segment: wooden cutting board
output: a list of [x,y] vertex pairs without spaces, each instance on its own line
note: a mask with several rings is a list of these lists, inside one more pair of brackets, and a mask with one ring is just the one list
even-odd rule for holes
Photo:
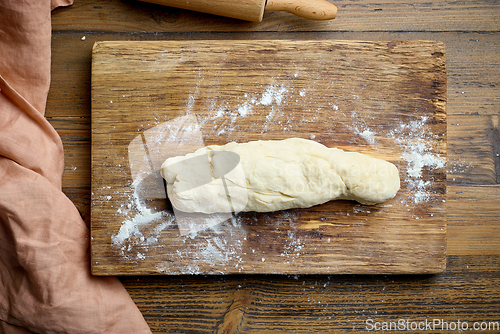
[[[92,65],[92,185],[91,238],[92,273],[97,275],[200,274],[225,273],[331,274],[346,273],[372,274],[437,273],[445,269],[446,235],[446,61],[444,44],[432,41],[271,41],[205,41],[101,42],[94,45]],[[400,169],[401,189],[395,198],[383,204],[367,206],[348,201],[333,201],[307,209],[193,218],[192,225],[178,222],[167,198],[158,168],[166,158],[191,152],[204,145],[267,139],[284,139],[291,137],[312,139],[327,146],[364,153],[393,162]]]

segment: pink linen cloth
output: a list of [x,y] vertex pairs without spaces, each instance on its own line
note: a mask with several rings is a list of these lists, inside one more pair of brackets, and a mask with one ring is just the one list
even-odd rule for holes
[[64,153],[60,137],[44,116],[50,80],[51,48],[51,10],[62,5],[70,5],[73,0],[0,0],[0,333],[152,333],[135,304],[116,277],[93,277],[90,272],[89,231],[75,206],[62,192],[62,176],[64,168]]

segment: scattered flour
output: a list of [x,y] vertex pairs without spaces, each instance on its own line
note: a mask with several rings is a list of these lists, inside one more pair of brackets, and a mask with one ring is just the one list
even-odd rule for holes
[[358,134],[362,137],[369,143],[371,144],[375,144],[376,143],[374,135],[374,133],[370,130],[366,128],[361,132]]
[[[474,168],[473,164],[464,160],[460,158],[458,159],[448,160],[448,172],[452,174],[460,174],[466,173],[470,170]],[[455,177],[451,180],[455,181]]]
[[290,262],[293,262],[301,255],[302,251],[305,247],[305,242],[301,240],[301,238],[297,236],[295,231],[288,230],[287,235],[286,242],[283,243],[284,245],[282,253],[280,254],[282,257],[286,257],[285,263],[290,265]]
[[421,140],[416,140],[416,143],[412,146],[410,151],[403,154],[402,157],[408,164],[407,175],[411,178],[421,178],[422,173],[423,169],[427,167],[440,168],[444,168],[444,162],[442,159],[430,152],[431,149],[427,147]]
[[[216,122],[223,120],[222,126],[218,125],[219,127],[216,133],[219,136],[224,134],[228,136],[237,133],[237,123],[238,119],[256,114],[260,115],[265,114],[266,120],[265,128],[277,117],[285,115],[279,109],[285,106],[288,89],[282,85],[267,85],[261,94],[253,94],[243,93],[244,101],[234,106],[227,100],[212,99],[209,108],[212,111],[207,115],[198,115],[198,120],[201,126],[208,125],[215,125]],[[199,92],[198,89],[190,94],[186,112],[190,114],[195,102],[195,98]]]
[[444,168],[446,164],[445,160],[437,154],[433,152],[433,148],[426,144],[425,139],[432,139],[438,137],[425,125],[429,117],[423,116],[418,120],[415,120],[408,123],[402,123],[390,132],[390,137],[395,139],[403,152],[401,157],[407,164],[405,183],[406,181],[409,189],[414,193],[413,200],[414,204],[422,203],[431,199],[432,195],[429,191],[432,185],[431,180],[422,180],[423,171]]
[[[124,213],[128,215],[133,211],[135,211],[130,218],[123,221],[118,233],[112,236],[112,244],[119,249],[123,257],[129,260],[133,259],[131,251],[134,245],[149,246],[158,243],[158,234],[173,223],[174,219],[173,215],[166,211],[155,212],[150,208],[143,204],[138,195],[138,187],[140,183],[149,174],[145,173],[140,173],[136,178],[131,185],[132,193],[130,197],[131,203],[127,204],[125,211],[123,204],[117,211],[119,213]],[[135,256],[137,260],[143,260],[145,255],[139,252]],[[151,225],[156,222],[158,225],[152,227]]]
[[[377,142],[375,138],[375,134],[373,129],[369,127],[363,119],[356,112],[352,112],[349,118],[353,124],[346,124],[349,129],[355,134],[360,136],[367,142],[371,145],[375,145]],[[337,105],[332,105],[332,110],[337,111],[340,109]],[[342,112],[340,113],[346,117],[349,117],[344,113]]]
[[238,107],[238,113],[240,117],[244,117],[251,113],[252,107],[249,103],[245,102],[242,106]]
[[281,105],[285,97],[285,92],[286,94],[287,90],[284,86],[277,87],[279,86],[271,85],[265,91],[262,95],[260,100],[257,103],[266,106],[268,106],[274,103],[278,104],[276,105]]

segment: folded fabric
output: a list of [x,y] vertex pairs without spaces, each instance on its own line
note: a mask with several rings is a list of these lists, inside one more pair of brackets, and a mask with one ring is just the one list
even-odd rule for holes
[[46,102],[50,79],[51,10],[60,5],[70,5],[70,0],[38,0],[22,1],[0,0],[0,333],[151,333],[143,317],[118,279],[114,277],[94,277],[90,274],[89,231],[74,205],[64,194],[61,189],[64,166],[64,154],[60,137],[44,116]]

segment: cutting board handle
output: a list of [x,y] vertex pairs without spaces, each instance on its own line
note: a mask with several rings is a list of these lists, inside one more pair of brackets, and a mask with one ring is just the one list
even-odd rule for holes
[[285,11],[307,19],[316,20],[328,20],[336,18],[337,7],[326,0],[267,0],[265,10],[270,11]]

